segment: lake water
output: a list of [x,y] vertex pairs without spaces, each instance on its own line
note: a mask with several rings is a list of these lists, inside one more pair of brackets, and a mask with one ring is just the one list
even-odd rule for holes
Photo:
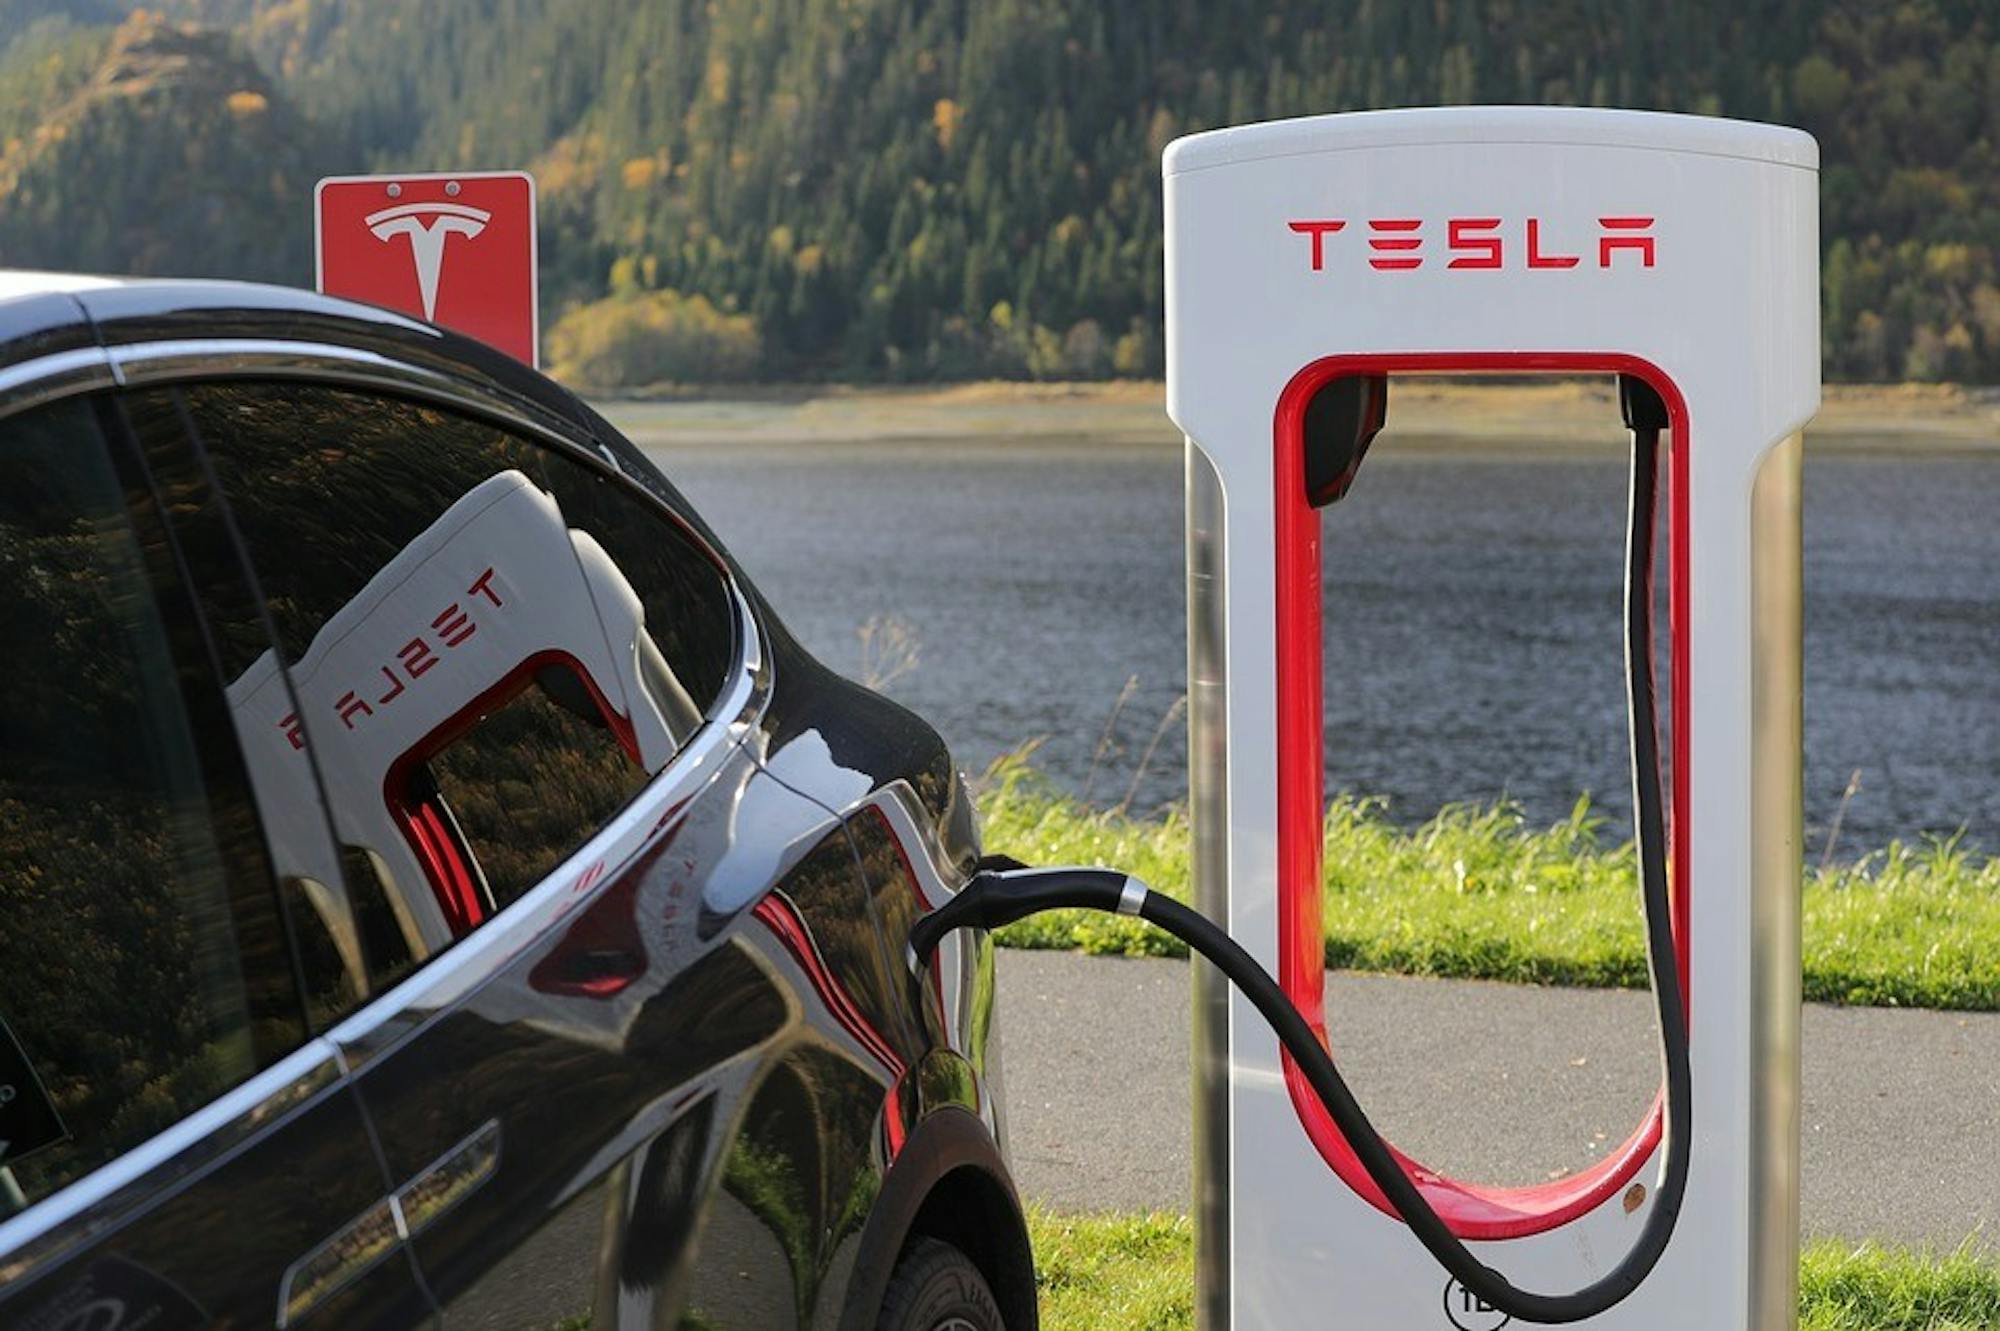
[[[1175,716],[1142,772],[1139,759],[1185,688],[1180,450],[1169,446],[1002,441],[655,446],[649,449],[739,557],[796,633],[832,666],[861,674],[860,626],[879,615],[900,618],[917,643],[917,665],[886,689],[934,721],[969,770],[1039,737],[1038,765],[1068,788],[1143,811],[1185,796],[1185,730]],[[1351,497],[1326,517],[1328,786],[1382,796],[1398,822],[1420,821],[1448,802],[1514,798],[1538,823],[1559,819],[1585,790],[1625,825],[1627,794],[1620,623],[1625,467],[1615,454],[1508,455],[1433,447],[1374,452]],[[1811,455],[1805,473],[1805,758],[1808,847],[1816,855],[1853,772],[1861,773],[1838,842],[1849,853],[1963,825],[1977,844],[2000,847],[2000,456]],[[1137,682],[1098,753],[1129,678]]]

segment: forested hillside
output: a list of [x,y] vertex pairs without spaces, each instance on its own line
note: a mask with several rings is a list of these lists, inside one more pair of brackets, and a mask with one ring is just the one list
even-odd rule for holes
[[136,20],[111,29],[40,24],[0,56],[0,261],[10,265],[114,272],[204,274],[311,283],[311,238],[302,210],[316,176],[342,159],[324,136],[302,120],[227,34]]
[[[1175,134],[1234,121],[1362,107],[1469,101],[1584,103],[1686,110],[1797,122],[1821,137],[1825,164],[1826,353],[1831,377],[2000,380],[2000,23],[1989,0],[1676,0],[1670,21],[1646,0],[1258,0],[568,0],[176,0],[174,15],[231,30],[300,112],[295,132],[335,145],[345,168],[532,165],[542,184],[545,293],[554,362],[599,381],[716,376],[903,378],[1157,374],[1160,362],[1158,149]],[[0,173],[0,261],[31,236],[46,246],[94,229],[87,197],[21,221],[19,191]],[[0,134],[45,94],[21,95],[55,58],[0,65]],[[111,267],[195,266],[192,250],[88,262]],[[289,221],[304,235],[307,187],[287,178]],[[200,131],[226,140],[246,127],[211,114]],[[0,0],[0,25],[25,6]]]

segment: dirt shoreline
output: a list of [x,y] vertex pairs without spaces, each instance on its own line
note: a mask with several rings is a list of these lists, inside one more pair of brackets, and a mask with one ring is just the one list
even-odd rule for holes
[[[1163,386],[1156,381],[1077,384],[979,383],[924,387],[771,386],[704,396],[595,399],[598,409],[643,445],[669,448],[714,445],[885,442],[1035,442],[1108,445],[1174,445],[1180,437],[1163,412]],[[1508,442],[1555,453],[1617,445],[1623,440],[1610,382],[1489,383],[1413,380],[1395,386],[1385,442],[1450,451],[1474,442]],[[2000,389],[1911,384],[1905,385],[1829,385],[1807,439],[1813,452],[2000,453]]]

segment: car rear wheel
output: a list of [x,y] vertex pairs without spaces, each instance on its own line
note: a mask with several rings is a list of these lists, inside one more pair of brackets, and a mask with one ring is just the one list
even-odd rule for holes
[[982,1273],[962,1251],[940,1240],[922,1237],[910,1246],[896,1265],[886,1292],[877,1331],[1006,1331],[995,1299]]

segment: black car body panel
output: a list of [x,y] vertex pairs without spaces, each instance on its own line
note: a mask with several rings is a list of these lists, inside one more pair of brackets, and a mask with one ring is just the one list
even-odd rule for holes
[[[88,397],[131,493],[160,508],[162,580],[182,579],[242,734],[257,661],[294,706],[280,753],[305,752],[334,809],[294,818],[251,742],[247,764],[294,947],[306,1042],[160,1133],[0,1220],[0,1323],[50,1327],[113,1287],[151,1291],[164,1326],[276,1322],[304,1325],[870,1327],[895,1256],[917,1232],[953,1240],[980,1261],[1014,1328],[1035,1325],[1032,1263],[1003,1153],[990,940],[957,938],[920,979],[903,954],[909,921],[971,874],[979,853],[969,801],[942,740],[921,719],[825,669],[798,645],[678,492],[594,411],[532,370],[470,340],[393,314],[291,290],[202,282],[71,283],[0,285],[0,432],[52,401]],[[577,485],[646,504],[722,575],[740,607],[734,670],[700,721],[621,806],[510,900],[474,861],[471,924],[396,918],[418,953],[396,973],[316,990],[314,977],[354,969],[352,938],[309,947],[313,909],[354,877],[359,834],[339,810],[337,742],[409,696],[394,659],[333,723],[300,701],[357,630],[343,609],[304,647],[290,553],[253,509],[226,433],[293,385],[365,414],[371,401],[419,403],[426,420],[476,422]],[[470,857],[480,829],[443,806],[436,750],[507,703],[490,689],[418,752],[409,817],[442,812],[440,865]],[[334,475],[366,449],[302,424]],[[539,668],[525,682],[590,721],[588,700]],[[321,537],[310,521],[297,529],[306,565]],[[534,498],[525,478],[492,490]],[[406,550],[442,540],[428,528]]]
[[71,295],[63,291],[43,290],[9,300],[0,300],[0,368],[17,363],[93,347],[96,343],[90,325],[82,320],[82,305]]

